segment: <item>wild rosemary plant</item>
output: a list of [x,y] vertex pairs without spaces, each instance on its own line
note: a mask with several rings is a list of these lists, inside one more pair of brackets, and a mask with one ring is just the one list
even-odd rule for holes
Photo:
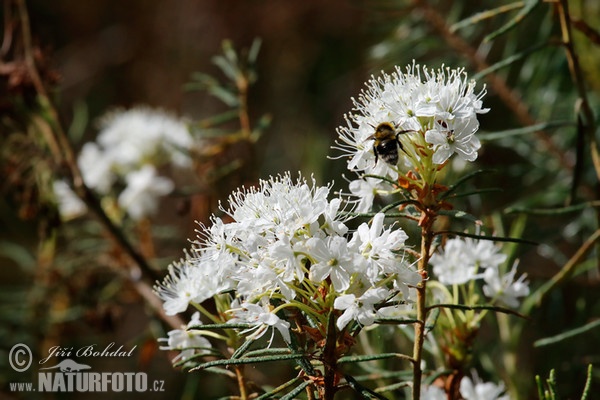
[[[523,278],[516,279],[514,267],[504,272],[500,267],[507,258],[489,238],[480,234],[481,222],[476,222],[475,233],[442,241],[436,223],[440,215],[459,217],[467,214],[454,209],[449,199],[459,185],[449,186],[444,183],[445,170],[457,164],[476,160],[479,147],[477,115],[489,111],[481,105],[485,90],[475,92],[475,82],[468,80],[463,70],[446,68],[432,70],[414,64],[370,80],[346,118],[347,125],[339,128],[339,139],[335,148],[358,178],[349,184],[349,194],[331,197],[331,186],[320,186],[301,177],[294,181],[289,173],[260,182],[260,186],[240,189],[229,197],[228,206],[221,207],[224,217],[212,217],[212,226],[203,226],[184,259],[170,266],[169,275],[155,288],[168,314],[182,313],[191,306],[196,312],[188,325],[170,332],[162,349],[179,350],[175,365],[195,370],[211,370],[231,375],[237,380],[240,398],[281,396],[292,399],[304,391],[307,398],[332,399],[341,390],[353,390],[365,397],[385,398],[404,386],[411,388],[413,399],[463,395],[487,388],[491,398],[502,398],[503,386],[466,378],[469,348],[476,336],[479,322],[489,310],[502,311],[501,305],[516,306],[519,298],[529,293]],[[246,378],[244,365],[294,359],[297,366],[297,375],[272,390],[256,389]],[[392,324],[405,334],[412,324],[412,348],[399,348],[392,352],[375,354],[358,345],[361,332]],[[402,359],[411,376],[389,373],[397,382],[379,388],[352,373],[354,365],[379,359]],[[442,365],[430,365],[423,355],[426,340],[443,345]],[[415,224],[420,231],[417,247],[408,245],[409,236],[399,225]],[[383,207],[375,200],[383,196],[393,201]],[[434,330],[437,321],[450,331]],[[489,299],[483,306],[477,302],[482,295]],[[214,341],[225,341],[226,347],[215,345]]]

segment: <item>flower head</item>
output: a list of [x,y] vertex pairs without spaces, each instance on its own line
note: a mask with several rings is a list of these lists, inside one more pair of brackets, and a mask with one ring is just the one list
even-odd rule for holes
[[486,296],[502,303],[510,307],[518,307],[520,303],[518,298],[527,296],[530,290],[528,284],[525,280],[526,276],[525,274],[520,276],[519,279],[515,280],[516,270],[516,263],[509,272],[501,276],[497,269],[493,268],[488,268],[484,273],[484,278],[485,284],[483,287],[483,291]]
[[449,285],[466,283],[466,282],[483,277],[479,271],[483,268],[496,270],[500,264],[506,260],[506,255],[501,253],[499,248],[490,241],[484,240],[474,240],[470,238],[452,238],[447,241],[442,250],[433,254],[430,261],[433,266],[433,271],[441,283]]
[[[341,152],[341,157],[346,157],[349,170],[366,175],[387,178],[380,181],[378,190],[389,190],[392,186],[388,183],[397,180],[399,174],[404,176],[409,170],[416,171],[428,185],[433,185],[440,165],[444,165],[453,154],[466,161],[476,160],[480,143],[475,134],[479,126],[477,115],[489,111],[481,106],[485,90],[475,93],[475,81],[468,80],[464,69],[452,69],[444,67],[436,70],[412,63],[403,71],[398,66],[392,74],[382,73],[380,77],[372,77],[357,99],[353,99],[354,109],[345,116],[346,124],[338,128],[338,139],[334,148]],[[393,132],[382,135],[378,128],[383,124],[394,127]],[[354,183],[353,192],[368,194],[368,188]],[[359,203],[363,211],[372,201],[372,197],[368,197]],[[383,162],[382,158],[392,162]]]
[[182,352],[172,361],[180,360],[184,361],[197,354],[208,353],[212,346],[210,342],[197,331],[188,329],[201,324],[199,312],[193,313],[193,315],[189,323],[181,329],[172,330],[168,332],[168,338],[159,338],[158,342],[165,342],[167,346],[161,346],[160,350],[178,350]]

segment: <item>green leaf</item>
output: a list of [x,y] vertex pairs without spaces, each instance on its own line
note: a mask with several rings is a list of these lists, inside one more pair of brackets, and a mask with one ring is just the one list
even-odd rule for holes
[[261,363],[269,362],[290,360],[303,358],[305,356],[302,354],[284,354],[280,355],[269,356],[259,357],[246,358],[232,359],[227,359],[215,360],[204,363],[197,366],[189,370],[192,371],[218,366],[243,365]]
[[230,89],[219,86],[212,86],[206,91],[214,96],[230,107],[235,107],[239,106],[239,100],[236,93],[233,93]]
[[297,383],[300,379],[299,377],[295,377],[289,381],[279,386],[268,392],[263,394],[255,399],[256,400],[265,400],[271,398],[278,393],[292,386]]
[[557,343],[562,341],[587,332],[600,326],[600,319],[591,322],[583,326],[563,332],[557,335],[538,340],[534,342],[534,347],[541,347]]
[[433,233],[436,235],[453,235],[481,240],[486,240],[498,242],[509,242],[526,244],[533,245],[539,245],[539,243],[525,239],[508,237],[501,237],[484,235],[472,234],[464,232],[455,231],[451,231],[438,231]]
[[258,38],[255,38],[252,43],[250,48],[248,52],[247,60],[250,65],[251,65],[255,64],[262,44],[262,39]]
[[548,43],[545,42],[540,44],[530,47],[521,52],[512,55],[494,64],[489,67],[482,70],[472,76],[472,79],[476,81],[482,80],[484,77],[498,70],[511,65],[511,64],[515,63],[540,50],[548,47]]
[[471,179],[481,174],[495,172],[495,170],[485,169],[483,170],[477,170],[469,173],[463,176],[452,185],[451,185],[447,191],[440,195],[440,199],[442,200],[447,198],[455,192],[457,188],[458,188],[466,182]]
[[377,360],[393,358],[398,358],[413,362],[413,359],[409,356],[404,354],[398,353],[381,353],[379,354],[364,355],[346,356],[342,357],[338,359],[338,364],[363,362]]
[[207,330],[228,329],[249,329],[257,326],[252,324],[236,323],[223,323],[221,324],[205,324],[193,325],[187,328],[190,330]]
[[518,1],[510,4],[503,5],[493,9],[487,10],[477,13],[454,24],[450,27],[450,31],[454,33],[454,32],[470,25],[475,24],[484,20],[492,18],[504,13],[520,8],[524,5],[522,1]]
[[304,391],[306,387],[310,385],[312,383],[309,381],[305,381],[297,387],[286,395],[282,397],[281,396],[281,400],[292,400],[296,399],[297,396]]
[[581,203],[565,207],[547,208],[537,208],[515,207],[506,208],[505,213],[508,214],[521,213],[534,215],[553,216],[566,214],[576,212],[578,212],[590,207],[600,207],[600,201],[593,201],[589,202]]
[[245,357],[255,357],[268,355],[287,354],[293,354],[289,348],[262,348],[264,349],[260,349],[249,351],[245,354]]
[[449,196],[446,197],[448,198],[453,199],[470,196],[483,194],[488,193],[494,193],[503,192],[503,190],[499,188],[486,188],[482,189],[478,189],[466,192],[464,192],[453,194]]
[[221,69],[221,70],[232,82],[236,82],[241,72],[236,64],[226,57],[220,55],[212,57],[212,62]]
[[529,317],[518,312],[514,310],[503,307],[490,305],[476,305],[470,306],[459,304],[436,304],[431,306],[427,307],[427,311],[434,310],[432,309],[439,308],[455,309],[464,310],[474,311],[481,310],[486,310],[498,312],[508,314],[514,315],[520,317],[524,319],[529,319]]
[[590,393],[592,384],[593,376],[593,365],[589,363],[588,367],[586,381],[584,389],[582,395],[581,400],[587,400]]
[[235,351],[231,356],[231,359],[237,359],[241,357],[250,347],[255,341],[254,339],[247,338],[243,344],[237,349]]
[[480,222],[480,220],[474,216],[464,211],[460,210],[441,210],[437,213],[440,215],[443,215],[458,219],[465,219],[474,223],[476,223]]
[[490,133],[483,133],[478,136],[481,141],[491,141],[501,139],[508,137],[531,134],[540,131],[552,129],[562,127],[572,127],[576,125],[571,121],[549,121],[546,122],[528,126],[515,129],[501,131]]
[[383,396],[363,386],[358,382],[350,375],[345,375],[344,377],[352,389],[354,389],[358,393],[364,398],[369,399],[377,399],[388,400]]
[[86,103],[82,101],[76,101],[74,104],[72,121],[68,129],[68,136],[72,143],[79,143],[82,139],[89,121],[89,109]]
[[541,3],[541,0],[527,0],[524,5],[514,18],[507,23],[499,29],[488,35],[484,38],[484,42],[488,42],[505,33],[512,29],[532,12],[535,8],[535,7]]

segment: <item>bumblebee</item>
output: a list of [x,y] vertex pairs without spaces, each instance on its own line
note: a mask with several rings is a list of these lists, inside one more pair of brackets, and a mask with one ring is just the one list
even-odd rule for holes
[[374,140],[373,146],[373,150],[375,157],[375,164],[380,157],[385,162],[393,166],[397,165],[399,157],[399,149],[403,150],[402,145],[398,139],[398,136],[409,131],[403,131],[397,132],[396,128],[391,122],[383,122],[376,127],[374,134],[368,137],[367,140]]

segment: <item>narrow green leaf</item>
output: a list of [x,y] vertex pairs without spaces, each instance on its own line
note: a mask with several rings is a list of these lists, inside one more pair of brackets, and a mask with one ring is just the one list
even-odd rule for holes
[[453,235],[481,240],[486,240],[498,242],[510,242],[527,244],[532,245],[539,245],[539,243],[532,241],[520,238],[502,237],[491,236],[474,234],[456,231],[451,231],[438,231],[433,233],[436,235]]
[[256,357],[270,355],[293,354],[289,348],[262,348],[264,349],[259,349],[246,352],[245,357]]
[[369,361],[385,359],[394,358],[398,358],[413,362],[413,359],[409,356],[404,354],[398,353],[381,353],[379,354],[365,355],[345,356],[338,359],[338,364],[351,363],[365,362]]
[[297,396],[304,391],[306,387],[310,385],[312,383],[309,381],[304,381],[303,383],[298,386],[292,391],[288,393],[288,394],[282,397],[281,396],[281,400],[292,400],[296,399]]
[[221,86],[211,86],[208,90],[209,93],[217,98],[230,107],[235,107],[239,106],[239,100],[236,93],[234,93],[228,89]]
[[384,318],[379,318],[374,321],[374,323],[381,325],[404,325],[413,324],[419,321],[416,319],[410,319],[395,317],[386,317]]
[[486,188],[482,189],[478,189],[466,192],[456,193],[449,196],[447,196],[447,198],[452,199],[477,195],[488,193],[495,193],[502,192],[504,191],[500,188]]
[[552,129],[562,127],[572,127],[576,125],[571,121],[549,121],[546,122],[528,126],[515,129],[501,131],[490,133],[483,133],[478,136],[481,141],[491,141],[501,139],[508,137],[531,134],[540,131]]
[[477,23],[497,16],[504,13],[517,9],[521,8],[525,5],[521,0],[516,2],[500,6],[496,8],[479,12],[454,24],[450,28],[450,32],[455,32],[463,28]]
[[282,355],[269,356],[248,358],[232,359],[227,359],[215,360],[204,363],[199,365],[191,370],[190,371],[205,369],[211,367],[219,366],[240,365],[252,364],[269,362],[290,360],[303,358],[305,356],[301,354],[284,354]]
[[518,312],[514,310],[503,307],[490,305],[478,305],[470,306],[459,304],[436,304],[431,306],[427,307],[427,311],[432,310],[436,308],[443,308],[454,309],[475,311],[478,310],[488,310],[508,314],[514,315],[520,317],[524,319],[529,319],[529,317]]
[[235,120],[239,117],[239,113],[237,109],[233,109],[202,119],[193,123],[192,127],[197,127],[204,130],[201,131],[201,136],[204,138],[217,137],[226,135],[230,132],[223,130],[206,130],[208,129],[231,121]]
[[583,326],[570,330],[561,333],[557,335],[538,340],[534,342],[534,347],[541,347],[557,343],[570,338],[587,332],[600,326],[600,318],[587,324]]
[[264,400],[272,398],[273,396],[282,391],[296,384],[300,379],[299,377],[295,377],[289,381],[279,386],[268,392],[261,395],[254,400]]
[[476,81],[480,81],[486,76],[494,72],[510,65],[516,62],[520,61],[530,55],[540,50],[548,47],[548,43],[545,42],[528,48],[521,52],[515,53],[508,57],[473,75],[472,79]]
[[258,57],[259,52],[261,48],[262,43],[262,39],[258,38],[255,38],[252,43],[250,49],[249,48],[247,59],[249,64],[251,65],[255,64]]
[[432,312],[428,313],[427,312],[427,317],[425,322],[425,334],[429,333],[430,331],[434,329],[436,323],[440,313],[440,309],[438,308],[436,309],[430,311]]
[[234,65],[238,65],[239,64],[239,60],[232,41],[228,39],[226,39],[222,41],[222,47],[223,53],[228,61],[232,64]]
[[550,394],[550,399],[554,400],[558,399],[558,395],[556,385],[556,373],[554,369],[551,369],[547,383]]
[[250,329],[256,326],[252,324],[234,323],[223,323],[221,324],[205,324],[193,325],[187,328],[189,330],[207,330],[228,329]]
[[546,398],[545,394],[544,393],[544,388],[542,380],[540,376],[541,375],[536,375],[535,378],[538,394],[539,399],[541,400],[545,400]]
[[219,67],[224,74],[233,82],[237,82],[236,81],[241,73],[238,66],[234,63],[233,63],[227,58],[223,56],[218,55],[211,58],[213,64]]
[[366,174],[362,175],[362,178],[369,178],[378,179],[382,181],[386,182],[394,186],[397,185],[397,182],[387,177],[382,176],[378,175],[370,174]]
[[587,400],[590,393],[592,384],[593,376],[593,365],[589,363],[587,371],[587,376],[585,386],[582,395],[581,400]]
[[[306,356],[303,356],[296,359],[296,362],[301,369],[309,376],[314,376],[316,373],[312,365]],[[300,347],[296,335],[291,335],[290,339],[292,340],[287,344],[293,355],[294,354],[303,354],[303,350]]]
[[481,221],[476,217],[468,213],[461,210],[441,210],[437,213],[440,215],[443,215],[458,219],[465,219],[474,223],[477,223]]
[[231,356],[231,359],[237,359],[241,357],[250,347],[255,341],[254,339],[246,338],[245,342],[237,349],[235,351]]
[[527,0],[524,5],[514,18],[507,23],[503,26],[494,32],[488,35],[484,38],[484,42],[488,42],[505,33],[512,29],[532,12],[535,8],[535,7],[541,3],[541,0]]
[[86,103],[82,101],[75,101],[73,108],[73,114],[72,121],[68,129],[68,136],[71,140],[72,143],[79,143],[83,137],[85,133],[89,120],[89,109]]
[[455,190],[469,180],[481,174],[495,172],[495,170],[485,169],[483,170],[477,170],[469,173],[463,176],[452,185],[448,189],[447,191],[440,195],[440,199],[445,199],[457,191]]
[[581,203],[565,207],[547,208],[537,208],[515,207],[506,208],[505,213],[510,214],[520,213],[534,215],[552,216],[557,215],[562,215],[575,212],[578,212],[590,207],[600,207],[600,201],[593,201],[589,202]]
[[350,387],[358,393],[364,398],[369,399],[374,399],[387,400],[387,398],[363,386],[358,382],[350,375],[343,375],[350,386]]

